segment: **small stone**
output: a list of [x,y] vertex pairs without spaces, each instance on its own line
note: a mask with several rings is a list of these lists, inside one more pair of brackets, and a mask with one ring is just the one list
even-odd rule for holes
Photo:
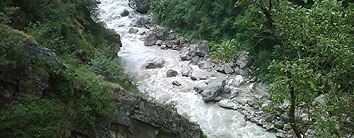
[[218,104],[220,107],[232,109],[237,110],[238,108],[237,104],[228,99],[222,99],[224,100],[220,100]]
[[223,69],[226,74],[230,74],[234,72],[234,71],[229,64],[225,64],[224,67],[224,69]]
[[194,81],[198,79],[194,76],[189,77],[192,78],[190,79]]
[[136,34],[138,31],[138,29],[136,29],[132,27],[132,28],[129,29],[128,33],[131,34]]
[[203,80],[207,80],[209,78],[206,76],[202,76],[198,79]]
[[274,124],[275,127],[279,129],[283,129],[284,125],[284,123],[280,121],[275,121]]
[[186,64],[182,65],[181,70],[182,77],[183,76],[188,77],[192,75],[193,70],[189,65]]
[[196,92],[200,94],[201,93],[202,93],[204,89],[198,86],[197,86],[195,87],[194,88],[194,89]]
[[160,46],[163,45],[163,41],[161,40],[157,40],[156,45]]
[[124,17],[129,15],[129,11],[125,9],[120,15],[123,17]]
[[162,68],[165,63],[165,61],[161,58],[155,58],[155,59],[147,61],[146,66],[145,65],[146,69],[149,69]]
[[173,81],[172,84],[176,86],[181,86],[181,83],[177,81]]
[[166,72],[166,76],[169,77],[176,77],[178,74],[178,72],[172,69],[170,69]]

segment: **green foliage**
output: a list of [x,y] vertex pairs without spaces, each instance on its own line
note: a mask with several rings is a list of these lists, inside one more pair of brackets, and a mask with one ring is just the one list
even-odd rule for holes
[[126,90],[132,92],[138,92],[138,90],[131,77],[125,74],[124,71],[123,67],[121,66],[121,62],[119,58],[117,57],[110,57],[111,54],[106,54],[110,51],[109,49],[105,50],[101,50],[101,52],[98,52],[95,57],[90,63],[91,66],[89,68],[92,72],[96,73],[96,74],[104,76],[106,81],[114,82],[119,84]]
[[232,40],[224,41],[220,44],[217,44],[212,47],[216,49],[212,54],[212,57],[220,60],[230,62],[228,61],[233,61],[235,58],[236,53],[239,51],[239,46],[237,46],[237,42],[233,39]]
[[[290,61],[286,64],[282,62],[274,61],[269,68],[276,78],[270,90],[273,94],[273,104],[282,103],[284,99],[288,99],[287,95],[290,91],[290,89],[294,89],[296,97],[296,106],[303,102],[305,103],[304,107],[307,108],[306,113],[312,116],[310,123],[307,119],[303,124],[300,119],[301,128],[315,128],[317,133],[318,137],[332,137],[334,136],[341,137],[349,135],[353,132],[353,125],[352,120],[347,118],[354,113],[353,108],[353,104],[349,101],[353,101],[353,87],[354,74],[353,70],[354,60],[354,53],[352,29],[353,24],[352,19],[354,12],[352,7],[346,8],[342,6],[341,2],[325,0],[327,1],[316,2],[312,5],[311,9],[307,9],[288,2],[283,2],[279,3],[279,7],[273,11],[274,19],[277,24],[277,28],[282,38],[287,38],[284,42],[286,49],[287,57]],[[326,94],[326,106],[314,106],[310,103],[320,94]]]
[[27,99],[23,101],[20,101],[17,105],[8,106],[9,110],[0,110],[0,132],[1,132],[0,136],[4,136],[9,135],[16,137],[21,137],[25,138],[30,137],[60,137],[66,129],[69,129],[69,122],[66,117],[64,113],[64,108],[60,104],[58,100],[36,99]]
[[19,8],[17,7],[5,7],[3,12],[0,12],[0,23],[3,24],[9,24],[13,21],[11,21],[12,17],[14,14]]

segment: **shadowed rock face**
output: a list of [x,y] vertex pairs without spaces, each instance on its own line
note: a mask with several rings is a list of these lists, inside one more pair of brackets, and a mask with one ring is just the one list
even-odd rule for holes
[[200,138],[199,126],[193,123],[191,123],[185,118],[175,113],[165,109],[159,106],[149,102],[137,96],[127,92],[120,90],[116,94],[115,101],[117,108],[117,114],[115,115],[113,125],[117,129],[112,129],[112,134],[120,134],[130,138],[193,138]]

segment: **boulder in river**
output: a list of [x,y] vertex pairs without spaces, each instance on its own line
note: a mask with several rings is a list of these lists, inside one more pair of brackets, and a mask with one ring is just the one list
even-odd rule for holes
[[123,17],[124,17],[129,15],[129,11],[125,9],[120,15]]
[[182,64],[181,72],[182,76],[188,77],[192,75],[193,70],[189,65],[185,64],[183,66]]
[[207,55],[208,55],[209,51],[209,46],[207,41],[203,41],[201,45],[200,43],[198,50],[196,54],[201,57],[203,57]]
[[154,28],[154,32],[155,32],[158,38],[158,39],[162,40],[166,40],[166,39],[168,35],[168,31],[164,28],[158,25],[157,24]]
[[226,74],[230,74],[234,72],[234,71],[230,65],[231,64],[226,63],[228,64],[224,64],[224,69],[223,69]]
[[220,107],[232,109],[237,110],[238,108],[237,104],[235,103],[231,100],[227,99],[222,99],[224,100],[220,100],[218,103],[218,104]]
[[158,39],[157,40],[157,36],[154,32],[150,31],[151,32],[148,32],[145,38],[144,43],[145,46],[150,46],[155,45]]
[[132,29],[131,27],[128,31],[129,34],[136,34],[138,31],[138,29],[136,29],[132,27]]
[[164,66],[165,62],[165,60],[161,58],[156,58],[152,60],[149,60],[144,64],[146,69],[150,69],[161,68]]
[[213,79],[209,80],[209,81],[205,87],[203,92],[201,93],[202,97],[205,102],[213,101],[222,91],[225,84],[225,80],[224,80],[220,78],[217,78]]
[[203,70],[210,69],[212,69],[212,66],[210,62],[208,61],[202,61],[198,63],[198,67]]
[[176,86],[181,86],[181,83],[177,81],[173,81],[172,84]]
[[251,58],[249,52],[244,51],[240,51],[237,53],[237,57],[238,57],[236,61],[236,64],[239,65],[240,68],[243,69],[249,65],[250,63],[251,65]]
[[166,76],[169,77],[176,77],[178,74],[178,72],[172,69],[170,69],[166,72]]

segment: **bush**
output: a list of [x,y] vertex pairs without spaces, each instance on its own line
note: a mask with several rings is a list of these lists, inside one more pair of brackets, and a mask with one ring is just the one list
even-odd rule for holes
[[15,105],[8,106],[9,110],[0,110],[0,137],[6,137],[6,135],[10,135],[10,136],[27,138],[28,137],[60,137],[64,132],[64,131],[70,127],[70,123],[67,119],[64,108],[63,108],[58,100],[40,99],[28,99],[21,101]]

